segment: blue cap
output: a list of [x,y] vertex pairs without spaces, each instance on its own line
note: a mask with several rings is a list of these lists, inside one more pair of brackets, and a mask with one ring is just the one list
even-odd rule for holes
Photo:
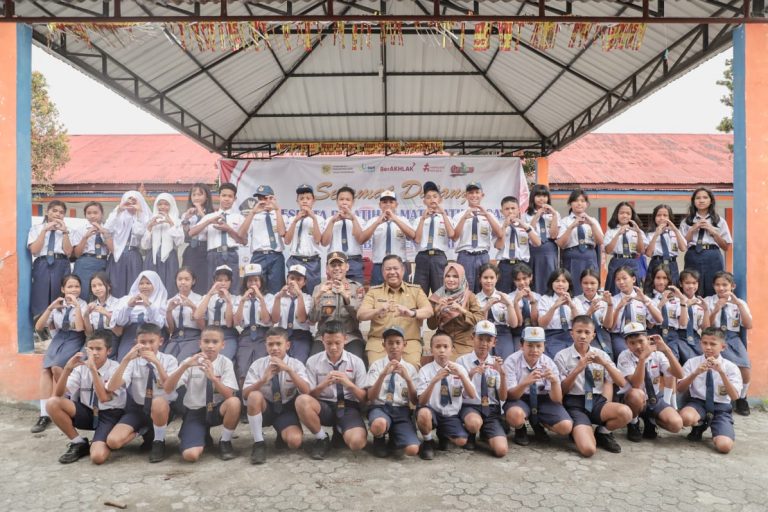
[[479,182],[473,181],[466,185],[465,190],[465,191],[469,192],[468,191],[477,189],[482,190],[482,186]]
[[308,184],[302,184],[298,186],[296,190],[296,194],[310,193],[314,194],[314,192],[312,186]]
[[404,338],[404,332],[402,328],[396,325],[393,325],[388,327],[383,331],[382,338],[386,339],[388,336],[395,335],[399,336]]
[[254,194],[254,196],[262,196],[266,197],[267,196],[274,195],[274,192],[270,185],[259,185]]

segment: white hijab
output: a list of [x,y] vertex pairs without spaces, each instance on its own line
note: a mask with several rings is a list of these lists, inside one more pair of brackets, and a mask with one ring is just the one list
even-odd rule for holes
[[159,304],[163,304],[167,302],[167,291],[159,275],[155,271],[145,270],[140,273],[133,283],[127,296],[122,299],[127,301],[139,294],[139,284],[142,278],[146,278],[153,284],[153,291],[149,298],[150,302],[154,305]]
[[169,216],[175,225],[171,226],[164,222],[155,225],[152,231],[152,253],[153,263],[157,265],[157,254],[154,248],[162,246],[160,257],[161,262],[166,262],[169,255],[175,248],[172,233],[180,226],[178,207],[174,197],[168,193],[160,193],[156,198],[153,205],[153,217],[161,215],[158,209],[158,203],[162,200],[168,201],[170,207]]
[[[134,216],[126,210],[119,212],[116,208],[110,214],[106,224],[109,228],[113,237],[114,248],[113,252],[115,261],[119,260],[123,252],[130,241],[129,238],[134,220]],[[131,197],[135,198],[139,207],[135,219],[146,225],[151,215],[151,210],[141,194],[137,191],[130,190],[124,193],[119,204],[123,204]]]

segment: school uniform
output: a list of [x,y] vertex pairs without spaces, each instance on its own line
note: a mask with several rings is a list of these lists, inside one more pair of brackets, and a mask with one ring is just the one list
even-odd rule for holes
[[[531,247],[529,243],[529,234],[533,228],[524,229],[520,226],[507,226],[504,230],[503,247],[495,251],[495,257],[500,273],[497,288],[504,293],[511,293],[515,288],[513,270],[520,263],[529,263],[531,255]],[[499,239],[493,236],[493,247],[496,247],[496,243]]]
[[[90,430],[94,431],[92,442],[106,442],[108,435],[120,419],[123,413],[126,402],[126,393],[125,388],[121,388],[112,393],[112,399],[106,402],[100,402],[94,389],[93,376],[90,369],[84,364],[73,369],[67,379],[65,396],[75,404],[75,414],[72,420],[73,428],[81,430]],[[97,371],[101,380],[105,387],[119,365],[114,360],[107,360]]]
[[[53,326],[53,338],[45,353],[43,363],[43,368],[46,369],[54,367],[64,367],[69,359],[81,350],[85,342],[85,331],[75,331],[75,320],[76,316],[75,307],[67,305],[60,309],[54,309],[49,316],[49,321]],[[87,314],[88,306],[86,302],[78,298],[77,302],[83,316]]]
[[491,366],[495,363],[494,356],[490,354],[481,362],[474,351],[458,358],[456,363],[462,366],[469,375],[470,370],[483,363],[487,366],[482,374],[476,374],[470,379],[477,393],[477,398],[470,398],[465,390],[459,415],[463,421],[468,414],[475,413],[480,415],[483,421],[480,433],[487,438],[500,437],[506,437],[501,416],[501,402],[499,398],[499,392],[501,388],[501,377],[499,372]]
[[[328,252],[340,251],[347,255],[349,268],[346,274],[346,278],[363,284],[364,279],[362,253],[362,247],[357,241],[353,235],[353,221],[349,219],[342,219],[334,223],[332,229],[332,236],[330,244],[328,248]],[[355,214],[358,225],[363,229],[363,221]],[[314,289],[307,288],[310,292]]]
[[[558,352],[572,345],[573,341],[570,332],[572,325],[572,317],[583,314],[583,311],[577,302],[573,301],[573,306],[574,312],[571,311],[571,306],[567,305],[563,305],[557,309],[547,325],[541,325],[545,330],[546,343],[545,344],[545,353],[553,359]],[[558,298],[556,295],[542,295],[538,301],[538,314],[540,319],[553,307]]]
[[[692,407],[698,412],[705,425],[711,428],[713,438],[722,435],[735,440],[735,432],[733,426],[731,399],[728,394],[720,374],[714,370],[709,370],[697,376],[692,382],[688,390],[690,398],[683,407]],[[722,354],[716,359],[726,374],[727,380],[735,387],[737,394],[741,393],[743,383],[740,370],[734,363],[723,358]],[[683,366],[684,377],[691,375],[697,368],[706,362],[706,357],[702,355],[688,360]]]
[[[90,284],[90,280],[95,273],[101,271],[106,271],[109,252],[103,236],[100,232],[88,237],[83,253],[75,261],[73,273],[79,277],[82,283],[80,298],[87,301],[91,295]],[[88,225],[71,230],[70,240],[73,247],[78,246],[86,235],[86,232],[92,227],[89,223]]]
[[[320,256],[325,251],[320,242],[315,242],[313,238],[314,222],[311,217],[305,217],[298,221],[294,229],[294,235],[291,243],[287,247],[290,256],[286,262],[286,269],[294,265],[301,265],[305,267],[306,271],[306,283],[304,289],[311,293],[321,280],[321,260]],[[321,234],[325,230],[326,222],[322,217],[317,217],[318,228]],[[296,216],[285,219],[286,226],[290,226]]]
[[[185,241],[187,244],[182,254],[182,266],[190,268],[194,272],[196,280],[193,286],[193,291],[201,295],[206,293],[209,288],[208,284],[212,279],[208,274],[207,251],[207,239],[204,232],[192,237],[185,233]],[[182,226],[194,227],[203,218],[195,213],[186,221],[182,221]]]
[[[502,302],[495,302],[488,312],[488,320],[494,323],[497,332],[496,339],[496,344],[492,351],[494,355],[504,358],[519,349],[519,344],[515,344],[512,333],[512,330],[508,324],[507,306]],[[480,291],[476,296],[479,304],[483,309],[490,297],[495,297],[499,298],[503,292],[495,290],[491,296],[487,296],[484,291]],[[511,302],[513,297],[508,297]]]
[[[542,378],[531,384],[517,400],[507,400],[503,408],[505,414],[512,407],[518,407],[522,409],[531,424],[535,425],[540,422],[549,426],[553,426],[562,421],[567,421],[571,419],[562,404],[552,400],[550,396],[552,383],[547,379]],[[554,361],[547,354],[542,354],[533,366],[529,366],[522,352],[518,351],[505,359],[503,367],[505,372],[508,389],[516,388],[531,372],[537,370],[544,371],[549,370],[560,379],[560,373]]]
[[578,303],[585,315],[590,308],[594,301],[598,301],[598,307],[591,316],[595,324],[596,334],[595,338],[590,345],[598,348],[613,356],[613,352],[611,334],[603,326],[603,322],[607,313],[608,308],[608,304],[603,300],[601,296],[595,295],[592,300],[587,299],[584,294],[574,297],[573,300]]
[[[529,264],[533,273],[532,289],[541,294],[546,293],[547,287],[547,281],[549,277],[560,265],[560,252],[555,240],[551,239],[549,232],[552,223],[557,221],[552,213],[545,213],[540,218],[537,225],[531,225],[537,231],[541,239],[541,245],[537,247],[530,246],[530,257]],[[524,217],[525,221],[530,224],[534,216],[525,212]]]
[[[446,253],[449,247],[449,241],[443,216],[439,214],[434,214],[425,219],[422,232],[421,241],[417,244],[413,282],[421,287],[425,294],[429,295],[430,290],[435,291],[442,287],[444,270],[447,263]],[[414,230],[418,228],[420,218],[416,218],[412,223]]]
[[[266,407],[263,413],[263,426],[274,426],[278,435],[287,427],[294,426],[302,428],[295,407],[295,399],[299,393],[295,383],[289,374],[284,370],[274,375],[269,383],[259,389],[266,402]],[[254,361],[248,369],[242,388],[250,386],[261,380],[271,366],[270,357],[263,357]],[[307,370],[303,363],[296,359],[286,355],[283,362],[295,372],[298,377],[308,382]]]
[[[187,387],[183,398],[184,416],[178,435],[180,442],[180,451],[184,451],[190,448],[205,446],[206,439],[209,435],[210,427],[221,425],[223,420],[220,408],[225,398],[219,393],[200,367],[191,367],[184,371],[177,384],[176,389]],[[235,394],[238,390],[238,385],[231,360],[220,354],[212,363],[213,373],[222,384],[231,389]]]
[[[480,266],[489,262],[490,258],[489,252],[493,246],[493,233],[491,225],[484,214],[476,213],[464,222],[462,230],[456,243],[457,262],[464,267],[468,289],[474,293],[478,292],[481,288],[478,274]],[[466,212],[465,209],[452,218],[452,224],[456,227]],[[425,221],[424,230],[428,229]]]
[[[87,314],[89,322],[94,329],[110,329],[110,322],[106,316],[94,310]],[[102,307],[108,311],[112,312],[120,300],[110,294],[102,305],[97,302],[99,301],[94,301],[94,303]],[[113,332],[114,339],[119,338]]]
[[[563,405],[574,422],[574,426],[585,425],[605,425],[601,418],[601,412],[607,401],[602,394],[604,382],[613,383],[612,379],[605,368],[601,365],[596,363],[590,363],[575,380],[568,394],[564,396]],[[575,369],[581,357],[575,348],[571,346],[559,352],[554,359],[556,365],[563,380]],[[588,353],[595,353],[609,364],[615,367],[608,353],[590,346]]]
[[[511,328],[511,333],[513,341],[514,350],[517,351],[521,347],[522,339],[522,335],[524,328],[533,326],[531,310],[538,307],[538,303],[542,296],[532,290],[533,300],[535,304],[531,302],[531,300],[525,297],[522,298],[520,304],[522,316],[522,324],[514,328]],[[515,287],[509,295],[514,299],[514,297],[517,293],[517,289]]]
[[[647,307],[640,299],[636,299],[637,293],[633,290],[630,296],[634,298],[624,306],[623,311],[619,312],[619,322],[611,329],[612,359],[615,360],[621,352],[627,348],[626,342],[622,333],[623,326],[631,322],[637,322],[647,327],[648,321],[651,317]],[[613,312],[617,312],[619,303],[625,294],[619,293],[613,296]]]
[[[316,397],[320,404],[320,425],[338,428],[343,433],[352,428],[359,427],[365,429],[365,425],[362,419],[359,402],[349,389],[340,384],[326,386]],[[310,357],[306,363],[308,382],[311,389],[317,388],[318,384],[326,380],[328,374],[332,371],[345,372],[346,376],[358,387],[364,388],[366,383],[366,372],[363,360],[344,350],[339,360],[336,364],[331,363],[325,351]]]
[[654,291],[652,301],[655,306],[662,314],[662,323],[657,325],[651,317],[648,318],[648,333],[661,335],[665,342],[670,348],[675,356],[679,359],[680,350],[679,347],[680,342],[679,331],[681,327],[680,322],[680,316],[684,306],[677,297],[672,296],[662,308],[660,305],[663,297],[661,293]]
[[[266,330],[271,326],[271,322],[262,322],[260,312],[260,299],[254,298],[239,297],[238,302],[243,304],[243,318],[240,325],[242,331],[239,337],[236,356],[236,365],[238,377],[244,377],[256,360],[267,356],[265,341]],[[274,302],[274,295],[266,294],[263,298],[266,309],[271,312]]]
[[[721,329],[726,337],[726,347],[721,354],[723,358],[734,363],[740,368],[751,368],[751,363],[747,352],[746,341],[742,336],[742,323],[740,311],[736,304],[728,302],[713,319],[712,326]],[[713,311],[719,299],[715,294],[704,299],[709,311]],[[744,308],[749,312],[749,308],[744,301]]]
[[[127,295],[119,300],[115,307],[110,323],[110,327],[123,326],[123,333],[120,340],[112,349],[111,358],[121,361],[135,343],[139,326],[144,323],[151,323],[161,327],[165,327],[166,321],[167,293],[158,275],[151,271],[144,271],[136,278]],[[138,285],[143,276],[152,282],[154,289],[150,298],[151,306],[139,303],[134,306],[129,305],[131,298],[138,294]]]
[[[672,279],[672,283],[679,283],[679,269],[677,259],[680,252],[680,248],[675,233],[668,229],[664,229],[656,240],[651,258],[648,264],[648,271],[646,276],[654,276],[656,268],[661,265],[666,265],[669,267]],[[646,238],[648,244],[654,236],[654,232],[647,232]]]
[[[211,286],[216,268],[223,265],[228,265],[235,275],[238,275],[240,266],[238,251],[240,244],[227,232],[216,229],[213,222],[199,234],[199,238],[207,242],[207,257],[208,281],[205,290]],[[204,222],[212,218],[224,217],[225,222],[237,231],[245,219],[236,209],[232,208],[228,210],[218,210],[203,217],[200,222]]]
[[[433,387],[427,405],[418,407],[428,407],[432,413],[432,426],[437,429],[437,436],[448,438],[467,438],[468,434],[459,415],[463,403],[464,385],[460,377],[456,375],[448,375]],[[420,369],[415,382],[417,395],[421,396],[426,390],[432,380],[442,368],[437,362],[433,361]],[[458,371],[466,376],[467,372],[462,365],[458,365]]]
[[[61,231],[49,231],[45,236],[43,246],[39,252],[31,254],[33,260],[30,303],[31,312],[33,317],[40,315],[60,294],[62,277],[70,272],[70,262],[63,249],[63,235]],[[34,242],[44,228],[44,223],[31,226],[27,242],[28,246]],[[83,288],[87,288],[87,284],[83,282]]]
[[184,242],[184,235],[178,215],[175,199],[169,194],[163,193],[158,195],[155,204],[162,199],[171,203],[171,211],[169,215],[174,223],[173,227],[164,221],[155,225],[152,230],[146,230],[142,238],[141,247],[147,252],[144,261],[144,270],[152,270],[158,273],[170,296],[179,293],[176,284],[176,275],[179,269],[179,260],[177,248]]
[[[409,281],[410,271],[410,265],[407,261],[407,250],[406,246],[407,238],[405,234],[395,222],[390,220],[379,224],[374,231],[370,240],[372,248],[371,257],[373,265],[370,278],[370,286],[375,286],[384,283],[381,267],[385,256],[389,254],[394,254],[400,257],[404,263],[404,272],[403,281]],[[373,217],[368,222],[363,229],[366,230],[378,222],[378,217]]]
[[143,263],[140,248],[141,240],[146,230],[146,225],[151,215],[151,211],[142,195],[136,191],[128,191],[121,197],[121,204],[131,197],[137,201],[137,212],[133,214],[126,210],[118,212],[117,208],[109,214],[104,226],[111,234],[113,242],[113,252],[108,259],[107,271],[112,287],[112,293],[119,297],[127,294],[133,282],[143,269]]
[[[385,420],[390,439],[398,449],[406,446],[419,444],[411,412],[408,387],[404,378],[398,374],[393,372],[385,377],[378,395],[369,405],[368,414],[369,425],[373,423],[376,419],[381,418]],[[369,388],[373,386],[385,368],[391,361],[385,356],[371,364],[367,374],[365,387]],[[406,370],[411,380],[415,381],[417,374],[416,368],[401,358],[400,363]]]
[[[574,280],[574,288],[571,293],[574,295],[578,295],[582,293],[580,281],[580,277],[583,271],[587,269],[599,270],[598,258],[599,248],[596,242],[591,224],[585,223],[578,226],[572,230],[565,247],[561,253],[562,259],[562,266],[569,271]],[[563,236],[570,225],[576,221],[576,216],[573,213],[560,220],[558,237]]]
[[265,211],[254,214],[249,231],[249,249],[251,253],[250,262],[261,265],[262,271],[261,277],[264,291],[271,294],[277,294],[285,285],[286,280],[285,271],[284,242],[281,236],[276,232],[277,226],[277,214],[273,211]]
[[[124,371],[123,376],[124,387],[127,392],[127,399],[124,413],[118,423],[130,425],[133,430],[141,435],[151,430],[153,423],[151,417],[152,400],[162,398],[170,404],[177,398],[177,392],[165,393],[163,387],[158,383],[159,371],[156,365],[140,357],[129,362]],[[168,376],[177,370],[179,365],[177,359],[169,354],[159,352],[155,355]]]
[[[642,390],[646,397],[645,411],[639,415],[647,414],[656,419],[663,410],[672,406],[664,400],[661,385],[662,376],[670,375],[669,371],[670,365],[668,358],[662,353],[655,350],[645,362],[645,376]],[[640,359],[627,348],[618,356],[617,367],[627,380],[626,384],[618,391],[619,402],[624,403],[626,395],[633,387],[628,378],[634,374]]]
[[[700,229],[688,244],[684,259],[686,269],[694,269],[698,271],[700,276],[700,291],[703,296],[707,297],[715,294],[713,283],[715,272],[725,270],[723,255],[713,236],[704,229]],[[729,228],[724,217],[720,216],[719,223],[715,226],[723,240],[729,244],[733,242]],[[685,237],[692,226],[683,220],[680,226],[681,234]],[[705,218],[711,221],[711,216],[702,217],[697,213],[693,220],[693,224]]]
[[[636,231],[629,229],[624,234],[619,234],[621,227],[607,229],[604,238],[603,244],[606,248],[615,238],[619,238],[612,252],[610,253],[611,257],[608,267],[608,271],[605,284],[607,289],[613,294],[618,293],[614,277],[617,270],[621,267],[628,267],[632,268],[637,276],[641,276],[641,264],[638,251],[639,242],[647,243],[643,234],[639,235]],[[578,279],[579,276],[573,276]]]
[[684,326],[681,325],[678,331],[678,351],[676,354],[680,363],[683,364],[688,360],[694,357],[702,355],[702,349],[700,343],[700,334],[702,329],[705,313],[703,308],[699,304],[688,306],[688,323]]
[[[212,296],[208,303],[205,315],[205,325],[211,325],[220,327],[224,332],[224,346],[219,354],[234,362],[236,358],[238,348],[239,334],[234,325],[230,327],[226,325],[226,312],[228,307],[225,299],[217,294]],[[233,316],[238,307],[240,297],[231,295]]]
[[306,293],[302,293],[307,319],[304,323],[297,321],[297,299],[287,296],[280,297],[280,317],[278,325],[288,330],[288,338],[291,344],[288,354],[306,364],[309,358],[313,340],[310,330],[310,313],[312,309],[313,301],[312,297]]
[[[176,305],[170,311],[174,321],[174,330],[170,334],[166,343],[162,346],[161,351],[174,357],[179,361],[183,361],[195,353],[199,352],[199,345],[201,333],[197,321],[193,318],[194,312],[193,308],[181,305]],[[198,305],[202,299],[200,295],[194,292],[190,292],[188,299],[196,305]],[[168,305],[172,300],[180,297],[178,294],[169,300]]]

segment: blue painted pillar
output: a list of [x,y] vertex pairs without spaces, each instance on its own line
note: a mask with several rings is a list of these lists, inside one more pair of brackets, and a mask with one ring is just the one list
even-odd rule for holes
[[16,71],[17,80],[16,111],[16,239],[16,246],[18,258],[18,294],[17,298],[18,316],[18,335],[19,353],[32,352],[34,348],[33,341],[33,328],[30,316],[31,259],[27,246],[27,237],[31,223],[32,204],[31,195],[31,60],[32,28],[26,25],[17,24],[17,48]]
[[746,59],[745,50],[745,28],[742,24],[733,31],[733,91],[734,99],[733,118],[734,132],[733,185],[734,189],[733,206],[734,223],[733,241],[733,269],[737,286],[736,290],[738,297],[747,298],[747,234],[746,230],[747,222],[747,203],[746,182],[747,176],[746,143],[745,80]]

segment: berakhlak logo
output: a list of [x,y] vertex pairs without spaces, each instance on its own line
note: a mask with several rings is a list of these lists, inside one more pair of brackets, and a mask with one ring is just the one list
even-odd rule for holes
[[361,168],[362,172],[367,173],[375,173],[376,171],[376,167],[375,165],[371,165],[361,164]]
[[457,165],[452,165],[450,169],[450,177],[459,177],[474,173],[475,169],[473,166],[468,166],[462,162]]

